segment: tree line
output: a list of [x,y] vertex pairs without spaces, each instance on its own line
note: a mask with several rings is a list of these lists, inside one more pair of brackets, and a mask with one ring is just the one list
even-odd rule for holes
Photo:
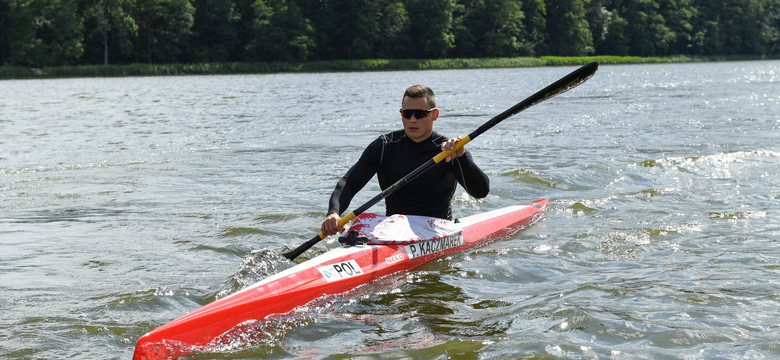
[[772,55],[780,53],[780,0],[0,0],[0,65],[40,67],[45,66],[91,64],[238,62],[299,62],[320,60],[469,58],[613,55],[643,56],[698,55]]

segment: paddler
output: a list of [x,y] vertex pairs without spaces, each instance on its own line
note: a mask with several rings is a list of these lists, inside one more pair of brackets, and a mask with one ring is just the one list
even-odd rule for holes
[[[345,227],[339,228],[338,223],[340,216],[348,207],[354,195],[362,189],[376,173],[382,191],[390,186],[442,151],[451,151],[460,138],[449,139],[433,131],[433,125],[439,115],[434,91],[425,85],[414,85],[405,90],[402,100],[402,106],[400,111],[403,128],[380,136],[368,145],[359,159],[338,182],[330,198],[328,213],[321,227],[322,234],[333,235],[343,231]],[[470,196],[483,199],[489,193],[489,178],[473,161],[465,147],[447,157],[446,161],[438,164],[385,198],[386,215],[400,214],[426,216],[447,219],[452,219],[451,201],[459,183]]]

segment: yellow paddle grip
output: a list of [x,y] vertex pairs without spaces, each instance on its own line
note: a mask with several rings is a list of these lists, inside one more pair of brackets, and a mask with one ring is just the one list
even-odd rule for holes
[[[357,216],[354,212],[350,212],[349,214],[341,218],[338,222],[338,226],[341,227],[348,223],[357,217]],[[320,232],[319,235],[320,239],[323,239],[327,236],[323,234],[325,233]]]
[[467,134],[467,136],[463,138],[457,142],[452,150],[448,152],[444,151],[443,151],[434,157],[433,160],[436,164],[440,162],[453,153],[457,152],[460,149],[466,144],[472,140],[470,138]]

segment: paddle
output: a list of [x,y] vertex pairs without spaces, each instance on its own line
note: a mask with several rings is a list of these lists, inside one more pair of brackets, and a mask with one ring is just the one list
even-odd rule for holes
[[[577,86],[592,77],[598,68],[598,62],[593,62],[579,68],[498,115],[486,122],[467,136],[458,141],[453,149],[449,152],[443,151],[413,171],[349,214],[341,218],[338,222],[339,227],[344,226],[365,211],[444,159],[451,154],[457,151],[472,140],[500,122],[538,103]],[[318,235],[289,252],[282,254],[287,258],[292,260],[326,237],[322,232]]]

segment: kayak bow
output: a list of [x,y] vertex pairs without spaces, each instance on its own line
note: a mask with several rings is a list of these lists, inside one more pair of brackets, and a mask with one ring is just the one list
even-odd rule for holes
[[506,236],[533,224],[543,215],[549,205],[546,198],[527,205],[517,205],[463,218],[457,225],[463,229],[462,233],[438,239],[409,244],[344,246],[330,250],[323,254],[262,280],[243,290],[204,306],[148,333],[138,340],[133,359],[173,359],[216,348],[229,342],[231,338],[222,335],[248,322],[264,319],[271,315],[287,313],[326,295],[340,294],[393,273],[412,269],[442,256],[471,249],[498,238]]

